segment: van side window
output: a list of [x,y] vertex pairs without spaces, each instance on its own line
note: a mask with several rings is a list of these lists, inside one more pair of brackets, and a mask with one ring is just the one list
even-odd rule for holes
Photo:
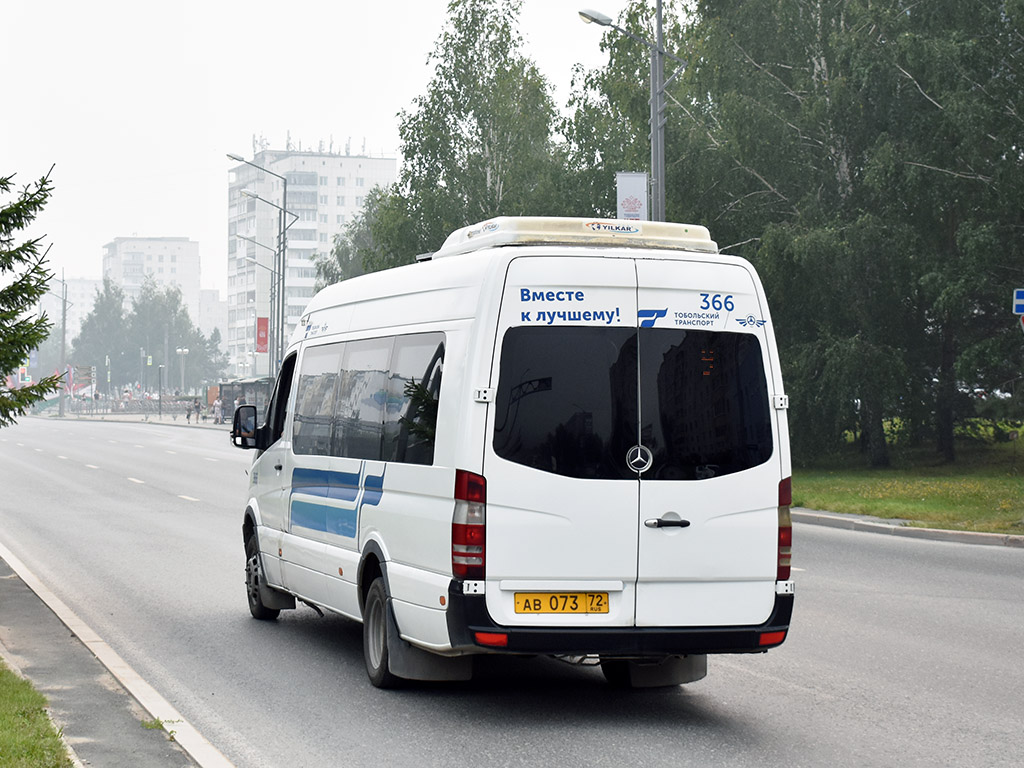
[[306,348],[302,360],[296,397],[295,415],[293,425],[292,449],[296,454],[327,455],[331,454],[332,432],[336,391],[344,344],[332,344]]
[[433,463],[438,404],[443,364],[445,339],[441,332],[397,337],[392,357],[387,393],[387,408],[385,414],[383,460],[428,465]]
[[269,405],[266,423],[270,430],[269,444],[276,442],[282,437],[297,355],[293,354],[284,361],[277,379],[273,396]]
[[387,389],[387,373],[393,338],[387,338],[347,342],[341,363],[331,452],[333,456],[380,460],[384,407]]

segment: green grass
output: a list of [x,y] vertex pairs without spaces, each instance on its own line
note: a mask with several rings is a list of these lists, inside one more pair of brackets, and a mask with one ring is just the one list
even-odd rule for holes
[[46,698],[36,691],[29,682],[19,677],[0,661],[0,764],[6,768],[71,768],[72,763],[59,736],[45,710]]
[[967,442],[958,446],[958,461],[954,464],[940,464],[933,453],[926,451],[897,452],[889,469],[875,470],[863,468],[864,458],[854,452],[813,468],[796,468],[793,474],[794,505],[824,511],[873,515],[881,518],[906,520],[908,525],[955,530],[1017,534],[1024,534],[1024,444],[1015,453],[1013,443],[986,445]]

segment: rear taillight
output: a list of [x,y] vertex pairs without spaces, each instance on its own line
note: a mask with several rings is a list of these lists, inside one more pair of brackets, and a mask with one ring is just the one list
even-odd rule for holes
[[777,581],[789,581],[791,574],[792,527],[790,509],[792,502],[791,478],[788,477],[779,482],[778,493],[778,544]]
[[486,482],[484,477],[464,470],[456,470],[455,491],[455,507],[452,524],[452,570],[455,577],[468,580],[484,580],[485,574]]

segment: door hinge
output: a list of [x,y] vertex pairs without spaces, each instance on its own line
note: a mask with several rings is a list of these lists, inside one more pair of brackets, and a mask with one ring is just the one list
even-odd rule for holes
[[789,406],[789,399],[788,395],[782,394],[775,394],[773,397],[773,407],[777,410],[786,410]]
[[478,388],[474,390],[474,401],[480,403],[490,403],[494,402],[495,394],[495,388]]

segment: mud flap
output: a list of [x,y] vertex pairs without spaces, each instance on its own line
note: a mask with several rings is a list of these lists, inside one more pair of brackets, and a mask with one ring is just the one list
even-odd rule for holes
[[261,575],[259,586],[260,600],[266,608],[274,610],[281,610],[294,609],[296,606],[295,599],[292,595],[273,589],[267,585]]
[[472,656],[444,657],[418,648],[401,639],[395,618],[390,597],[387,601],[387,633],[388,667],[390,672],[398,677],[410,680],[431,681],[466,681],[472,678]]

